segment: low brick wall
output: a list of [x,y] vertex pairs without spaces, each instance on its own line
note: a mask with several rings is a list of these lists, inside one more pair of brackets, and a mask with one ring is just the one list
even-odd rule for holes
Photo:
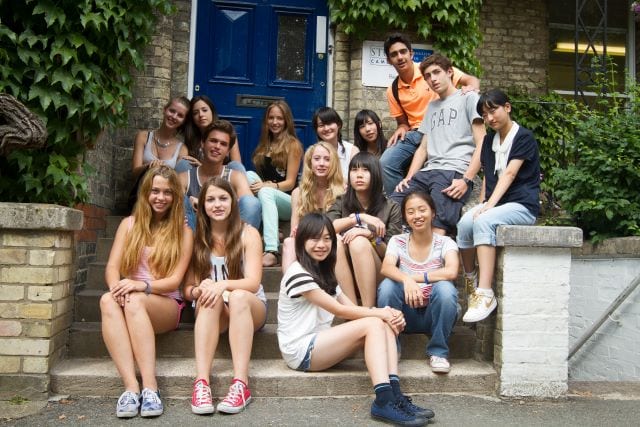
[[[572,347],[582,336],[603,314],[610,305],[640,273],[640,237],[626,237],[606,240],[597,245],[588,243],[574,250],[571,268],[571,290],[569,310],[570,315],[569,334]],[[636,288],[569,361],[569,376],[572,380],[585,381],[640,381],[640,310],[640,288]]]
[[571,248],[582,246],[582,230],[571,227],[499,226],[497,234],[497,260],[495,289],[498,300],[497,314],[478,324],[478,343],[476,349],[479,358],[488,358],[493,352],[493,361],[498,374],[497,394],[506,397],[557,398],[566,396],[568,388],[569,300],[571,258]]
[[53,205],[34,204],[0,203],[0,399],[6,399],[17,395],[28,398],[46,398],[49,387],[49,370],[64,351],[72,318],[73,302],[72,288],[74,272],[73,264],[74,258],[74,231],[82,229],[83,216],[81,211]]

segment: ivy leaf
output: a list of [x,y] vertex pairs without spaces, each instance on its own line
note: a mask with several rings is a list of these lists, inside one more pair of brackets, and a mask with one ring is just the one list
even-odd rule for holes
[[63,10],[57,7],[48,1],[41,1],[36,4],[33,13],[35,15],[42,14],[44,13],[45,17],[45,21],[48,27],[52,27],[54,23],[58,22],[61,29],[66,21],[66,16]]
[[64,91],[68,93],[70,92],[72,87],[74,84],[74,80],[72,76],[64,69],[59,68],[54,71],[52,78],[52,84],[60,82]]
[[10,30],[10,29],[0,22],[0,41],[2,38],[6,38],[14,44],[16,43],[17,37],[16,33]]
[[37,97],[44,112],[51,103],[52,99],[51,93],[49,91],[42,88],[34,84],[29,91],[28,100],[32,100]]

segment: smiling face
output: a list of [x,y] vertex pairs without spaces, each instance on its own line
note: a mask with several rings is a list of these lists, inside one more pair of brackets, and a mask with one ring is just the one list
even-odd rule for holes
[[278,136],[284,131],[286,127],[286,123],[285,119],[284,114],[280,107],[276,106],[272,106],[267,116],[267,125],[269,130],[274,137]]
[[399,73],[413,67],[413,51],[408,48],[404,43],[400,42],[396,42],[389,47],[389,52],[387,58],[387,62],[393,66],[396,70]]
[[185,121],[188,111],[187,107],[177,100],[173,100],[168,106],[164,108],[164,120],[163,118],[164,126],[173,130],[177,130]]
[[311,169],[313,174],[317,177],[327,177],[329,172],[331,159],[330,154],[327,149],[321,146],[317,146],[314,150],[311,159]]
[[232,195],[223,189],[215,186],[214,184],[208,187],[205,195],[204,208],[207,215],[212,221],[222,221],[227,219],[230,215],[232,208]]
[[151,188],[148,199],[149,204],[155,218],[162,218],[167,214],[171,208],[173,202],[174,196],[169,180],[157,174],[153,179]]
[[211,109],[207,103],[202,100],[198,100],[193,106],[191,110],[193,122],[201,131],[213,122],[213,113]]
[[332,145],[337,146],[338,142],[338,133],[341,127],[336,123],[323,123],[318,117],[317,122],[317,131],[318,137],[322,140],[332,144]]
[[370,190],[371,178],[371,174],[368,168],[360,166],[361,167],[355,167],[350,169],[349,174],[349,178],[351,187],[357,192],[362,192]]
[[224,161],[230,150],[230,136],[225,132],[216,129],[211,131],[202,143],[203,161],[211,163],[218,163]]
[[331,250],[332,244],[332,240],[331,236],[329,232],[325,227],[322,232],[320,236],[310,238],[306,240],[304,245],[304,249],[311,258],[316,261],[320,262],[326,259],[329,254]]
[[434,214],[434,213],[430,206],[422,197],[416,196],[408,196],[411,198],[405,202],[404,212],[405,220],[408,226],[414,231],[430,229]]
[[375,121],[368,116],[363,123],[359,127],[359,132],[363,139],[369,143],[373,143],[377,141],[378,135],[378,127]]

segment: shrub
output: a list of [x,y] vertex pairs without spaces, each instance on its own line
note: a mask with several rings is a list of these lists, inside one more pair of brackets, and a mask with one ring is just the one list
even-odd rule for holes
[[170,0],[27,0],[0,7],[0,91],[10,93],[44,120],[49,136],[45,149],[13,151],[7,158],[0,157],[0,201],[56,203],[70,206],[88,199],[86,175],[90,170],[82,163],[82,155],[104,128],[126,124],[125,104],[131,99],[132,68],[143,68],[142,50],[149,40],[157,20],[156,13],[168,14],[174,9]]

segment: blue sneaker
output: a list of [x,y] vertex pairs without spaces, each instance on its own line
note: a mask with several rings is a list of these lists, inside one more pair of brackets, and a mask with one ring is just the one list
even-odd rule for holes
[[435,415],[434,411],[430,409],[420,407],[412,403],[412,399],[408,396],[402,395],[403,396],[396,401],[405,411],[424,418],[429,419],[433,418]]
[[408,412],[399,404],[395,402],[388,402],[383,406],[378,405],[374,400],[371,407],[371,416],[378,420],[396,425],[417,427],[428,424],[428,419]]
[[126,391],[122,393],[117,402],[116,415],[119,418],[129,418],[134,417],[138,415],[138,409],[140,405],[139,396],[138,394],[130,391]]
[[143,417],[153,417],[161,415],[163,412],[163,405],[160,399],[159,392],[155,391],[146,388],[142,390],[142,400],[140,414]]

